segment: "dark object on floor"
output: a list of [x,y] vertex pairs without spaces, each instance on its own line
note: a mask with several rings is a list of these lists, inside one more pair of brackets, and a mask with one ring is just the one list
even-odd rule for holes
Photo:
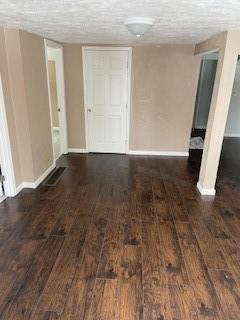
[[56,185],[60,179],[62,175],[66,168],[64,167],[57,167],[57,169],[56,167],[52,173],[50,173],[50,174],[43,183],[43,185],[48,186],[56,186]]
[[204,141],[202,137],[198,136],[199,137],[191,137],[190,142],[189,150],[190,149],[198,149],[202,150],[204,145]]

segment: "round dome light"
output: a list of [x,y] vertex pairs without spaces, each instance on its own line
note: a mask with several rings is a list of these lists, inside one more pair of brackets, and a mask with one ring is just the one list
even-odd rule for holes
[[134,17],[126,20],[125,25],[129,31],[130,32],[136,36],[139,37],[146,33],[152,26],[154,22],[154,19],[150,18],[142,17]]

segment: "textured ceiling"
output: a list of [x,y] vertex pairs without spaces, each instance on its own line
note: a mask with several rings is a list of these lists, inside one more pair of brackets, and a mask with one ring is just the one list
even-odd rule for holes
[[[108,44],[136,44],[189,43],[195,43],[203,40],[219,32],[231,29],[240,29],[240,0],[0,0],[0,26],[11,27],[22,29],[56,40],[64,42],[70,42]],[[127,17],[142,16],[155,18],[155,23],[153,27],[146,35],[139,39],[137,39],[128,32],[123,24]]]

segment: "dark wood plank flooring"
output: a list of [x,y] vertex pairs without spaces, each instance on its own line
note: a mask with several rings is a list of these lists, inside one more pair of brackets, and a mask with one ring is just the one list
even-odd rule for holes
[[226,155],[222,157],[218,180],[218,192],[215,198],[200,196],[195,187],[198,174],[199,155],[194,154],[190,160],[183,158],[149,157],[104,154],[72,155],[62,156],[58,165],[67,167],[57,186],[41,186],[36,190],[24,190],[14,199],[9,199],[0,205],[0,319],[13,320],[137,320],[194,320],[201,319],[240,320],[240,161],[230,160],[229,155],[239,155],[231,141],[224,146]]

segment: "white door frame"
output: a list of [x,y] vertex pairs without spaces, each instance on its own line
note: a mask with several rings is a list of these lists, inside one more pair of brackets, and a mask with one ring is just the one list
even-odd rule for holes
[[54,163],[56,163],[54,152],[53,126],[51,102],[50,91],[49,74],[48,69],[48,54],[47,49],[50,48],[56,49],[56,74],[57,90],[57,94],[59,106],[61,110],[59,119],[60,129],[61,154],[67,154],[68,152],[67,124],[66,111],[65,83],[64,80],[64,69],[63,50],[63,46],[56,42],[50,40],[44,39],[45,49],[45,55],[47,74],[48,94],[50,113],[51,127],[52,147]]
[[88,115],[87,110],[91,107],[87,105],[87,98],[86,77],[86,52],[89,50],[94,51],[92,50],[101,51],[127,51],[128,53],[127,75],[127,107],[126,118],[127,116],[126,123],[126,142],[125,153],[128,153],[129,149],[129,145],[130,125],[130,114],[131,92],[131,78],[132,56],[132,47],[108,47],[100,46],[102,47],[94,46],[83,46],[82,49],[82,55],[83,75],[84,97],[84,104],[85,126],[85,130],[86,148],[86,152],[89,152],[89,138],[88,119]]
[[7,119],[5,105],[3,90],[2,83],[1,74],[0,77],[0,160],[2,171],[2,173],[5,177],[4,187],[5,191],[5,197],[11,197],[15,196],[17,192],[14,171],[10,141],[9,134]]

